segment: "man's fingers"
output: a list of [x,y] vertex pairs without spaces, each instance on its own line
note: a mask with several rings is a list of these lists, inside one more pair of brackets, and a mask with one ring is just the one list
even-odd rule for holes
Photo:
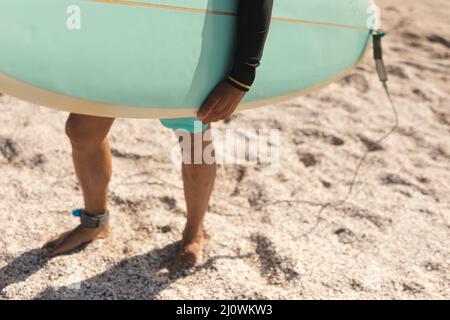
[[219,102],[220,100],[217,96],[212,94],[213,95],[210,95],[202,106],[199,110],[197,114],[197,117],[201,120],[209,114]]
[[230,117],[236,110],[237,108],[237,104],[233,105],[232,105],[225,109],[223,113],[221,114],[220,119],[221,120],[225,120],[225,119]]
[[219,106],[217,106],[211,110],[208,114],[203,117],[203,119],[199,119],[204,123],[209,123],[218,121],[219,118],[223,111],[222,112],[219,108]]
[[236,108],[231,105],[224,105],[222,106],[216,106],[216,107],[213,112],[210,113],[208,117],[205,118],[205,122],[206,120],[208,124],[210,122],[215,122],[223,120],[228,117],[234,112]]
[[245,93],[235,88],[229,84],[225,82],[215,88],[213,92],[209,96],[205,102],[197,113],[197,117],[204,123],[209,123],[219,121],[224,119],[230,116],[236,109],[239,103],[245,94]]

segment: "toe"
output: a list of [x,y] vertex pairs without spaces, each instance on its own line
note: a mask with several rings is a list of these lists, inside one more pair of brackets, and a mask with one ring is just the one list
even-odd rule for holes
[[176,267],[180,269],[188,268],[192,268],[196,266],[197,263],[197,259],[196,255],[190,252],[180,252],[177,257],[176,262]]
[[70,232],[65,232],[65,233],[58,235],[50,239],[42,248],[45,249],[51,249],[58,245],[69,233]]

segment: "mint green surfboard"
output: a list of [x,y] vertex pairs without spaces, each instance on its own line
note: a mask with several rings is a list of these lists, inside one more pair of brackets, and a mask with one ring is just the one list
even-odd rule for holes
[[[65,111],[102,116],[138,118],[184,117],[193,115],[214,87],[226,78],[232,62],[236,29],[236,16],[238,0],[139,0],[131,1],[109,0],[0,0],[0,91],[33,103]],[[245,109],[287,100],[318,88],[347,74],[366,52],[370,38],[370,31],[367,26],[372,11],[367,9],[373,4],[370,0],[275,0],[273,19],[262,63],[257,73],[257,79],[251,91],[245,98],[239,109]]]

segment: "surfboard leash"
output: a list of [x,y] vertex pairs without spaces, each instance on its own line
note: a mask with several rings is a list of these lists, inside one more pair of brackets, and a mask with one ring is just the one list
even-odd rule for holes
[[[388,85],[388,78],[383,58],[382,39],[386,34],[383,30],[372,30],[371,32],[373,40],[373,52],[377,74],[382,85],[388,101],[394,115],[394,123],[388,131],[376,140],[374,142],[375,145],[379,145],[387,139],[398,129],[399,123],[399,116],[398,111],[393,101]],[[322,219],[323,212],[328,208],[336,208],[345,204],[350,198],[353,192],[361,169],[371,150],[369,147],[359,159],[355,168],[350,185],[345,195],[341,200],[334,202],[319,203],[319,202],[296,200],[281,200],[266,204],[267,205],[274,205],[282,203],[301,203],[320,207],[316,215],[317,216],[315,224],[307,231],[300,235],[291,235],[296,239],[302,236],[305,236],[313,232],[317,227]]]

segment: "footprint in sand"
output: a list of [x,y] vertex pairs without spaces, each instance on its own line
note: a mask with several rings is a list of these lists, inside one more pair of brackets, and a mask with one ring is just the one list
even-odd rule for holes
[[340,82],[340,84],[346,86],[350,85],[355,88],[356,88],[356,90],[362,93],[369,91],[370,87],[369,83],[364,75],[357,73],[356,74],[352,74],[343,78]]
[[144,208],[145,208],[145,201],[143,200],[133,200],[126,198],[124,198],[114,193],[112,193],[110,197],[110,202],[114,205],[119,206],[123,208],[123,211],[126,211],[132,213],[136,213],[140,210]]
[[149,155],[141,155],[134,153],[124,152],[120,150],[113,148],[111,148],[111,153],[114,157],[119,158],[130,160],[135,160],[148,159],[153,157]]
[[312,167],[318,164],[318,160],[316,156],[311,153],[308,153],[298,152],[299,159],[303,164],[306,168]]
[[18,148],[16,142],[10,138],[0,137],[0,154],[6,159],[8,163],[10,163],[17,159],[19,155]]
[[233,177],[235,178],[236,184],[234,189],[230,196],[234,197],[240,195],[240,184],[247,174],[247,168],[243,166],[237,166],[237,168],[233,173]]
[[34,168],[42,167],[47,163],[47,159],[44,154],[38,153],[34,155],[33,156],[29,161],[29,167],[33,169]]
[[167,233],[171,232],[173,228],[172,227],[171,225],[166,225],[162,226],[157,226],[157,228],[158,232],[163,233]]
[[164,196],[159,198],[160,202],[164,204],[169,211],[178,211],[177,202],[175,198],[168,196]]
[[359,137],[360,141],[364,144],[369,152],[375,152],[384,150],[383,146],[382,146],[374,141],[361,135]]
[[278,285],[283,284],[299,277],[299,273],[294,270],[292,261],[288,258],[280,256],[277,251],[275,246],[271,240],[265,236],[258,233],[252,235],[251,239],[256,245],[256,252],[258,256],[260,264],[261,275],[268,280],[270,284]]
[[366,209],[360,208],[353,206],[343,207],[343,212],[353,218],[370,222],[373,225],[382,230],[386,229],[388,226],[392,225],[393,221],[391,218],[386,218],[381,216]]
[[422,40],[420,36],[412,32],[408,32],[403,32],[402,35],[402,39],[408,43],[406,44],[412,47],[417,48],[423,47],[422,46]]
[[435,34],[430,34],[432,35],[428,35],[426,38],[429,42],[435,44],[439,44],[445,47],[445,48],[450,49],[450,40],[448,40],[440,36]]
[[431,101],[433,100],[429,98],[421,89],[416,88],[412,90],[412,93],[424,101]]
[[328,144],[335,146],[341,146],[345,144],[345,140],[332,134],[328,134],[322,131],[314,129],[300,129],[302,130],[297,130],[293,136],[293,140],[292,140],[294,144],[299,145],[304,144],[306,139],[304,138],[314,138],[319,139]]
[[338,236],[338,241],[344,244],[350,244],[354,242],[355,242],[356,238],[355,234],[349,229],[345,228],[340,228],[333,233]]
[[418,283],[414,282],[409,282],[411,283],[402,283],[402,291],[414,294],[418,294],[424,292],[425,288],[425,287]]
[[409,79],[409,76],[408,76],[403,68],[399,66],[388,66],[387,69],[388,74],[399,78],[401,79],[405,79],[405,80]]

